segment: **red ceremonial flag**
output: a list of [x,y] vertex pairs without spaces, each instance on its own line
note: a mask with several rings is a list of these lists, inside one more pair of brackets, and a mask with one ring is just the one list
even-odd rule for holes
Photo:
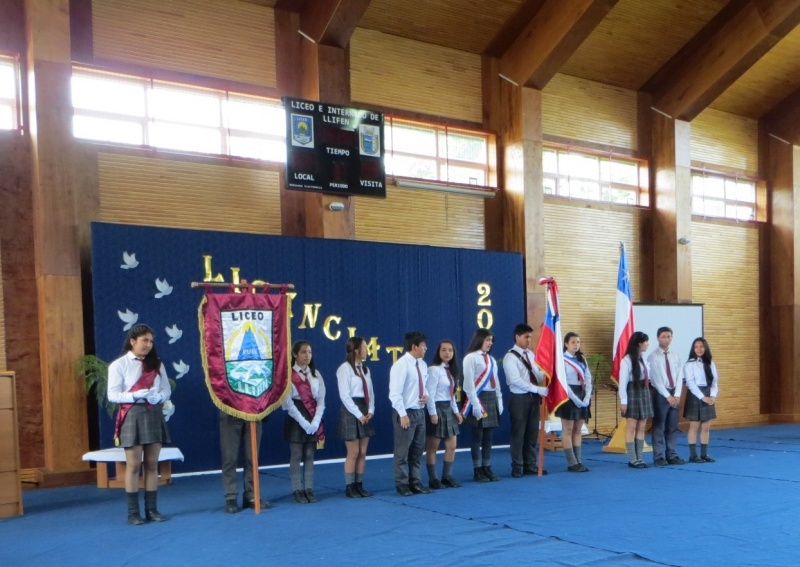
[[634,331],[634,318],[632,297],[630,285],[629,274],[624,245],[620,243],[620,260],[619,264],[616,297],[615,324],[613,354],[613,360],[611,376],[615,382],[619,383],[619,371],[621,360],[624,358],[629,341]]
[[551,414],[568,399],[566,376],[563,355],[561,326],[557,282],[552,278],[541,278],[538,284],[542,285],[547,284],[547,307],[540,337],[535,350],[535,362],[548,378],[548,393],[546,400],[548,410]]
[[199,314],[201,351],[207,384],[213,403],[225,413],[249,421],[259,421],[278,408],[291,389],[290,348],[290,332],[287,314],[289,298],[283,290],[279,293],[251,293],[252,288],[248,288],[247,293],[213,293],[209,288],[200,305]]

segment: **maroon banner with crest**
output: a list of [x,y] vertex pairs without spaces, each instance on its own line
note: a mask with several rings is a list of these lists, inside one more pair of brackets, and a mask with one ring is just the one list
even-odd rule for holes
[[214,404],[223,411],[233,416],[250,421],[259,421],[278,408],[290,391],[290,330],[288,322],[289,298],[283,289],[280,293],[253,292],[252,288],[247,288],[248,293],[215,293],[208,287],[198,310],[201,342],[201,351],[208,389]]

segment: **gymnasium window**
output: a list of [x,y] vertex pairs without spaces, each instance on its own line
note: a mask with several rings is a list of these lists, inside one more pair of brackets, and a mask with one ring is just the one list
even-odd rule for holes
[[571,198],[638,206],[648,206],[649,202],[647,168],[644,161],[612,155],[565,148],[544,148],[543,153],[543,182],[545,194]]
[[221,90],[204,88],[139,77],[76,68],[72,76],[73,132],[76,137],[90,140],[213,154],[219,154],[281,162],[285,161],[285,114],[280,101]]
[[19,71],[16,57],[0,54],[0,130],[18,130],[20,127]]
[[757,185],[755,181],[740,177],[696,171],[692,171],[692,213],[696,215],[727,218],[743,221],[757,221]]
[[482,187],[495,186],[490,177],[489,165],[490,139],[489,134],[427,123],[423,123],[403,120],[387,115],[385,119],[385,169],[387,175],[430,181]]

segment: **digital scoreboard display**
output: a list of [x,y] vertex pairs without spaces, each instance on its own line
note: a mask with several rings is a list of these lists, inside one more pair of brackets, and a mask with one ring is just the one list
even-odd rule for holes
[[384,118],[382,113],[320,102],[284,97],[283,102],[286,114],[287,163],[286,168],[288,188],[300,190],[317,191],[333,194],[386,197],[384,160]]

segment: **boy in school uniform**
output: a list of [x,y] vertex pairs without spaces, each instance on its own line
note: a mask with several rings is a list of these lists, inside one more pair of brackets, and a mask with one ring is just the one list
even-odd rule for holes
[[677,465],[684,464],[684,460],[679,457],[676,450],[676,445],[678,434],[680,399],[683,381],[682,366],[678,354],[670,349],[673,333],[669,327],[660,327],[657,332],[658,347],[647,357],[650,368],[650,385],[654,415],[652,421],[651,440],[653,448],[654,465],[658,466]]

